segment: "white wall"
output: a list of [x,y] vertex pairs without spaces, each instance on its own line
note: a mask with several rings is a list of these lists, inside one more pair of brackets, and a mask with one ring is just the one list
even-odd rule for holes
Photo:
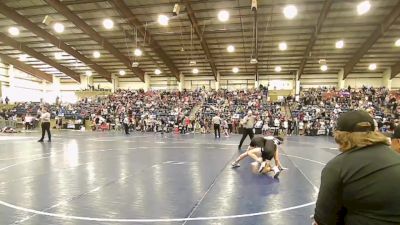
[[400,77],[398,78],[393,78],[392,80],[392,84],[391,82],[392,89],[400,89]]
[[122,89],[144,89],[145,87],[145,83],[141,81],[137,78],[128,78],[120,77],[119,80],[119,88]]
[[375,87],[382,87],[383,85],[383,74],[378,74],[368,73],[366,74],[350,74],[345,81],[344,85],[345,85],[346,88],[349,84],[352,88],[362,88],[360,87],[365,86],[370,87],[368,86]]
[[185,77],[184,88],[191,90],[205,86],[206,89],[215,89],[215,78],[212,76],[199,76],[195,77],[191,76],[189,77]]
[[338,83],[338,74],[330,74],[322,73],[320,74],[314,74],[302,75],[300,81],[300,83],[301,87],[306,89],[311,88],[316,88],[324,86],[329,87],[336,87]]
[[7,97],[9,98],[11,102],[33,101],[38,102],[42,99],[45,101],[49,101],[51,99],[48,99],[50,95],[44,91],[47,87],[48,83],[42,83],[42,81],[24,72],[14,68],[10,70],[8,65],[0,64],[0,80],[2,84],[1,93],[3,100]]

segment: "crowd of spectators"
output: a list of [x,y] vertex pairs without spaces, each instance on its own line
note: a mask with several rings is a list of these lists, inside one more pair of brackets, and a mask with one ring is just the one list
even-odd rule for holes
[[[368,88],[354,89],[350,88],[339,90],[324,87],[305,90],[295,100],[291,95],[276,101],[271,101],[266,88],[262,87],[258,89],[227,91],[229,90],[207,91],[203,89],[177,91],[166,91],[120,90],[110,95],[83,99],[74,104],[62,104],[58,102],[52,105],[46,105],[56,122],[55,128],[64,129],[84,129],[87,122],[91,121],[91,129],[105,131],[114,129],[119,130],[126,126],[130,131],[155,132],[175,132],[184,133],[188,132],[205,133],[212,133],[212,117],[218,114],[221,118],[221,126],[226,136],[232,133],[240,133],[241,129],[240,120],[251,110],[257,119],[254,127],[257,134],[313,135],[332,135],[339,113],[360,109],[367,110],[375,119],[378,128],[384,132],[392,130],[398,122],[399,112],[397,108],[400,93],[396,91],[391,92],[384,88]],[[26,130],[33,129],[37,127],[41,103],[26,102],[17,104],[14,108],[0,112],[0,118],[17,121],[19,117]]]
[[299,123],[300,132],[309,135],[332,135],[332,131],[336,126],[337,119],[341,113],[356,110],[365,110],[374,118],[378,129],[383,132],[387,132],[393,129],[398,123],[399,113],[398,107],[399,91],[390,91],[385,88],[370,88],[364,87],[360,89],[353,89],[349,86],[347,89],[337,90],[334,88],[324,88],[312,89],[302,92],[298,103],[292,105],[292,112],[293,116]]

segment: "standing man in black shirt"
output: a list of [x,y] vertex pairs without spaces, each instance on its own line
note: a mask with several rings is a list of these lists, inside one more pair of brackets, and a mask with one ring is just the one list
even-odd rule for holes
[[213,127],[214,125],[214,130],[215,138],[220,138],[220,133],[221,119],[219,115],[220,114],[216,114],[212,119]]
[[375,126],[373,118],[366,111],[352,111],[343,114],[339,117],[335,134],[335,140],[338,145],[341,153],[329,162],[322,171],[320,188],[314,216],[315,224],[322,225],[400,225],[400,193],[399,189],[400,181],[400,155],[389,147],[389,139],[381,133],[375,131]]
[[253,140],[254,134],[253,130],[256,118],[252,115],[252,111],[248,111],[248,112],[247,116],[245,116],[241,123],[243,126],[243,132],[242,137],[239,144],[238,148],[239,152],[243,143],[247,136],[249,136],[251,140],[252,138]]
[[48,142],[51,142],[50,122],[50,114],[44,106],[43,108],[40,117],[41,122],[42,134],[41,139],[38,140],[38,142],[43,142],[45,134],[46,131],[48,135]]
[[391,145],[392,149],[393,149],[399,153],[400,153],[400,126],[396,126],[394,129],[394,131],[391,137]]

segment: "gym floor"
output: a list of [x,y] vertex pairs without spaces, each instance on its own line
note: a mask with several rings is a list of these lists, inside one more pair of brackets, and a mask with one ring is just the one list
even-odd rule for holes
[[[94,224],[111,225],[129,224],[220,225],[310,225],[320,182],[320,174],[325,163],[338,154],[337,146],[330,137],[287,137],[281,153],[282,164],[289,169],[282,172],[278,181],[270,175],[260,175],[251,173],[250,166],[251,159],[245,159],[239,168],[233,169],[229,165],[239,154],[237,146],[241,136],[235,135],[215,141],[213,135],[191,134],[187,135],[135,133],[128,136],[118,132],[91,132],[53,131],[53,143],[37,143],[39,133],[27,133],[0,136],[0,224],[49,225],[90,225]],[[248,138],[244,144],[250,143]]]

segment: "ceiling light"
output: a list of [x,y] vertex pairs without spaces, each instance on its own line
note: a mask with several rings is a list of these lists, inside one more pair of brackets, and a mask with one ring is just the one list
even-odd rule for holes
[[193,74],[198,74],[199,72],[200,71],[196,68],[193,68],[192,71]]
[[13,36],[18,36],[20,33],[19,29],[16,27],[10,27],[8,30],[9,33]]
[[54,53],[54,55],[55,59],[60,60],[62,59],[63,55],[61,52],[58,52]]
[[125,70],[119,70],[119,75],[124,76],[126,74]]
[[158,23],[163,26],[167,26],[169,22],[169,18],[167,16],[163,15],[159,15],[158,18]]
[[225,22],[229,20],[230,15],[228,11],[224,10],[221,10],[218,14],[218,18],[221,22]]
[[377,64],[373,63],[374,64],[370,64],[368,68],[368,69],[372,71],[376,70],[377,66]]
[[108,18],[106,19],[104,19],[103,22],[103,26],[107,29],[112,29],[114,25],[114,24],[113,20],[112,20]]
[[155,69],[154,73],[157,75],[160,75],[162,73],[160,69]]
[[340,41],[337,41],[335,45],[337,47],[335,48],[342,49],[344,46],[344,41],[342,40],[338,40]]
[[358,15],[362,15],[366,13],[370,10],[371,6],[370,2],[368,1],[364,1],[360,3],[359,3],[357,7],[357,9]]
[[283,42],[279,43],[279,48],[282,52],[283,51],[287,50],[287,43],[286,42]]
[[19,56],[19,60],[22,61],[26,61],[28,56],[27,54],[22,54]]
[[56,22],[55,24],[54,22],[53,28],[57,33],[61,33],[63,32],[65,28],[63,24],[58,22]]
[[297,10],[296,6],[292,5],[288,5],[284,8],[283,12],[286,18],[291,19],[292,19],[297,16],[298,11]]
[[275,72],[281,72],[282,69],[281,66],[276,66],[275,68]]
[[232,72],[234,73],[238,73],[239,72],[239,68],[237,67],[233,67]]
[[320,69],[322,70],[320,71],[327,71],[328,70],[328,66],[326,65],[321,65]]
[[93,53],[93,57],[96,58],[100,58],[101,55],[99,51],[94,51]]
[[85,72],[86,76],[92,76],[92,71],[87,71]]
[[400,39],[398,39],[395,43],[396,48],[397,47],[400,47]]
[[143,53],[141,49],[137,48],[134,50],[134,55],[138,57],[142,56]]
[[227,47],[227,51],[230,53],[234,52],[235,51],[235,47],[232,45],[230,45]]

